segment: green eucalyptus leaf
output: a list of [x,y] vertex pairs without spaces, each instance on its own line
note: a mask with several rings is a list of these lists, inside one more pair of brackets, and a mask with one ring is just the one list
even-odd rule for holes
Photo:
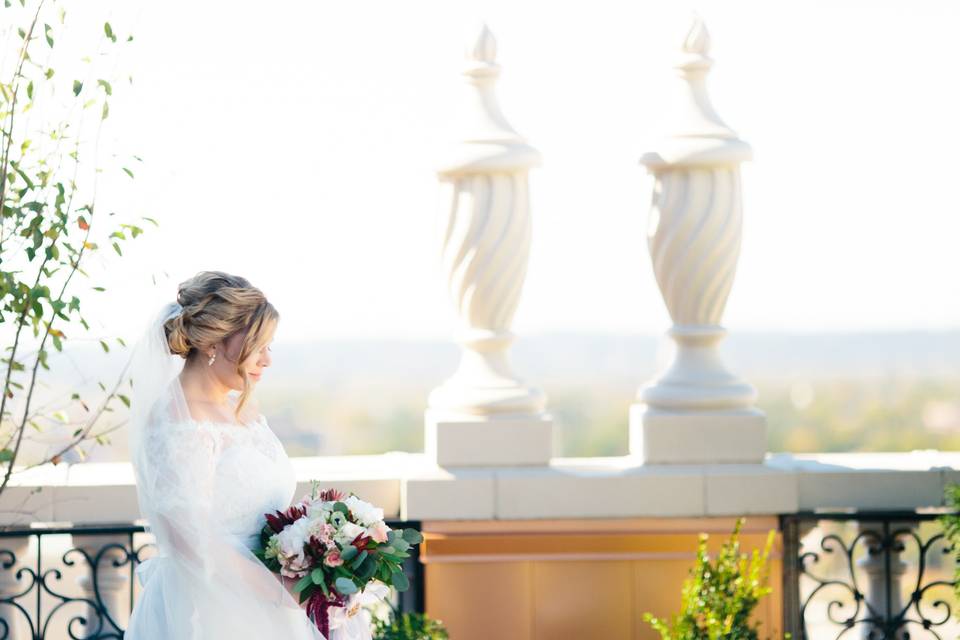
[[357,586],[351,579],[344,577],[338,577],[335,582],[334,587],[343,595],[349,595],[357,592],[358,590]]
[[415,529],[411,528],[405,528],[402,535],[404,540],[411,544],[417,544],[422,542],[423,538],[421,533]]
[[362,550],[352,562],[350,567],[356,571],[358,568],[364,561],[368,557],[368,553],[366,550]]
[[410,585],[407,577],[401,570],[391,572],[391,582],[393,587],[398,591],[402,592],[408,590]]

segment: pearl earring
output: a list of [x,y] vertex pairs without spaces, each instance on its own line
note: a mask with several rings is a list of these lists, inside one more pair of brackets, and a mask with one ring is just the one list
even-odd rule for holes
[[213,352],[208,361],[208,366],[212,366],[213,362],[214,363],[216,356],[216,352]]

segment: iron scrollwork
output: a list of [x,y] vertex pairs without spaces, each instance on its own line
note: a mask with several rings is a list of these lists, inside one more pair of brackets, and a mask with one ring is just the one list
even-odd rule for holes
[[[143,527],[131,525],[117,527],[85,528],[3,531],[1,541],[36,537],[37,552],[33,566],[25,565],[26,558],[18,559],[14,550],[0,547],[0,571],[6,572],[23,563],[6,583],[18,585],[11,593],[4,593],[0,599],[0,640],[22,640],[11,635],[15,627],[25,628],[29,633],[30,640],[43,640],[55,625],[65,624],[68,637],[72,640],[122,640],[124,632],[111,611],[102,583],[104,566],[117,571],[129,566],[129,598],[132,607],[134,569],[144,558],[144,551],[153,547],[153,543],[134,546],[133,534],[144,531]],[[84,568],[83,579],[88,581],[87,595],[76,597],[63,592],[63,571],[58,567],[43,568],[43,540],[45,536],[64,533],[88,536],[126,536],[126,543],[110,542],[92,552],[83,546],[73,546],[62,554],[60,561],[64,567]],[[44,610],[45,600],[53,600],[53,605]],[[27,599],[33,600],[31,608],[22,604]]]
[[[941,638],[939,630],[950,621],[953,613],[950,602],[936,595],[935,589],[944,588],[953,591],[956,581],[930,577],[929,571],[932,555],[938,552],[949,558],[950,575],[953,575],[952,549],[943,532],[935,533],[924,540],[917,530],[919,523],[935,519],[932,514],[912,514],[876,516],[831,516],[813,514],[806,516],[788,516],[783,528],[785,536],[792,536],[793,540],[785,540],[785,550],[792,553],[795,563],[786,563],[784,598],[793,598],[800,606],[784,606],[785,614],[797,616],[798,620],[785,620],[785,628],[804,640],[810,637],[807,630],[811,608],[823,607],[828,625],[837,631],[833,638],[839,639],[852,630],[859,630],[860,637],[870,640],[910,640],[914,631],[924,631],[927,637]],[[799,538],[800,526],[804,521],[809,525],[826,522],[857,522],[859,532],[848,542],[837,532],[823,535],[815,549],[802,550]],[[915,551],[916,562],[910,569],[910,579],[907,583],[906,566],[900,555]],[[833,558],[840,568],[829,575],[820,571]],[[813,585],[809,592],[801,594],[799,583],[805,577]],[[865,573],[869,584],[862,584]]]
[[[105,573],[122,573],[127,579],[123,589],[127,598],[126,613],[134,607],[135,568],[156,551],[154,542],[136,545],[134,535],[145,531],[144,527],[131,524],[99,527],[59,527],[0,530],[0,585],[6,590],[0,593],[0,640],[43,640],[48,637],[61,637],[63,627],[71,640],[122,640],[124,632],[118,615],[124,607],[120,594],[104,585]],[[411,577],[412,589],[399,594],[399,611],[423,611],[424,576],[420,566],[418,548],[414,546],[412,556],[404,560],[404,571]],[[68,534],[93,541],[99,536],[105,537],[100,544],[74,544],[59,557],[59,566],[44,567],[44,540],[50,536]],[[62,567],[80,573],[82,597],[69,595]],[[30,558],[19,557],[9,541],[18,541],[20,548],[28,548],[26,541],[35,541],[36,554]],[[391,528],[420,527],[420,522],[387,520]]]

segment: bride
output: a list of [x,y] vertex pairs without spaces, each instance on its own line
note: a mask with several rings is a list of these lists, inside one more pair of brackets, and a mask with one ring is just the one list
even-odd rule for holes
[[249,395],[271,362],[270,346],[279,316],[261,292],[242,277],[207,270],[180,284],[176,303],[167,304],[155,318],[134,351],[131,375],[133,387],[130,428],[130,453],[135,472],[140,509],[157,541],[158,554],[136,567],[143,589],[131,614],[126,640],[229,640],[273,637],[288,640],[326,640],[296,601],[289,584],[268,570],[253,554],[266,513],[289,506],[297,485],[291,462],[263,416],[256,411]]

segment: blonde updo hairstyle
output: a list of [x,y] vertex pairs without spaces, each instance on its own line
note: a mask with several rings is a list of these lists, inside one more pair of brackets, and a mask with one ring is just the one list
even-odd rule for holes
[[208,349],[238,332],[246,332],[236,361],[237,373],[243,380],[243,387],[235,412],[238,419],[242,408],[249,398],[252,389],[242,364],[248,357],[262,348],[270,334],[269,330],[279,318],[279,314],[261,291],[244,278],[218,271],[203,271],[179,285],[177,301],[183,308],[180,314],[167,320],[164,327],[170,352],[185,358],[204,357]]

